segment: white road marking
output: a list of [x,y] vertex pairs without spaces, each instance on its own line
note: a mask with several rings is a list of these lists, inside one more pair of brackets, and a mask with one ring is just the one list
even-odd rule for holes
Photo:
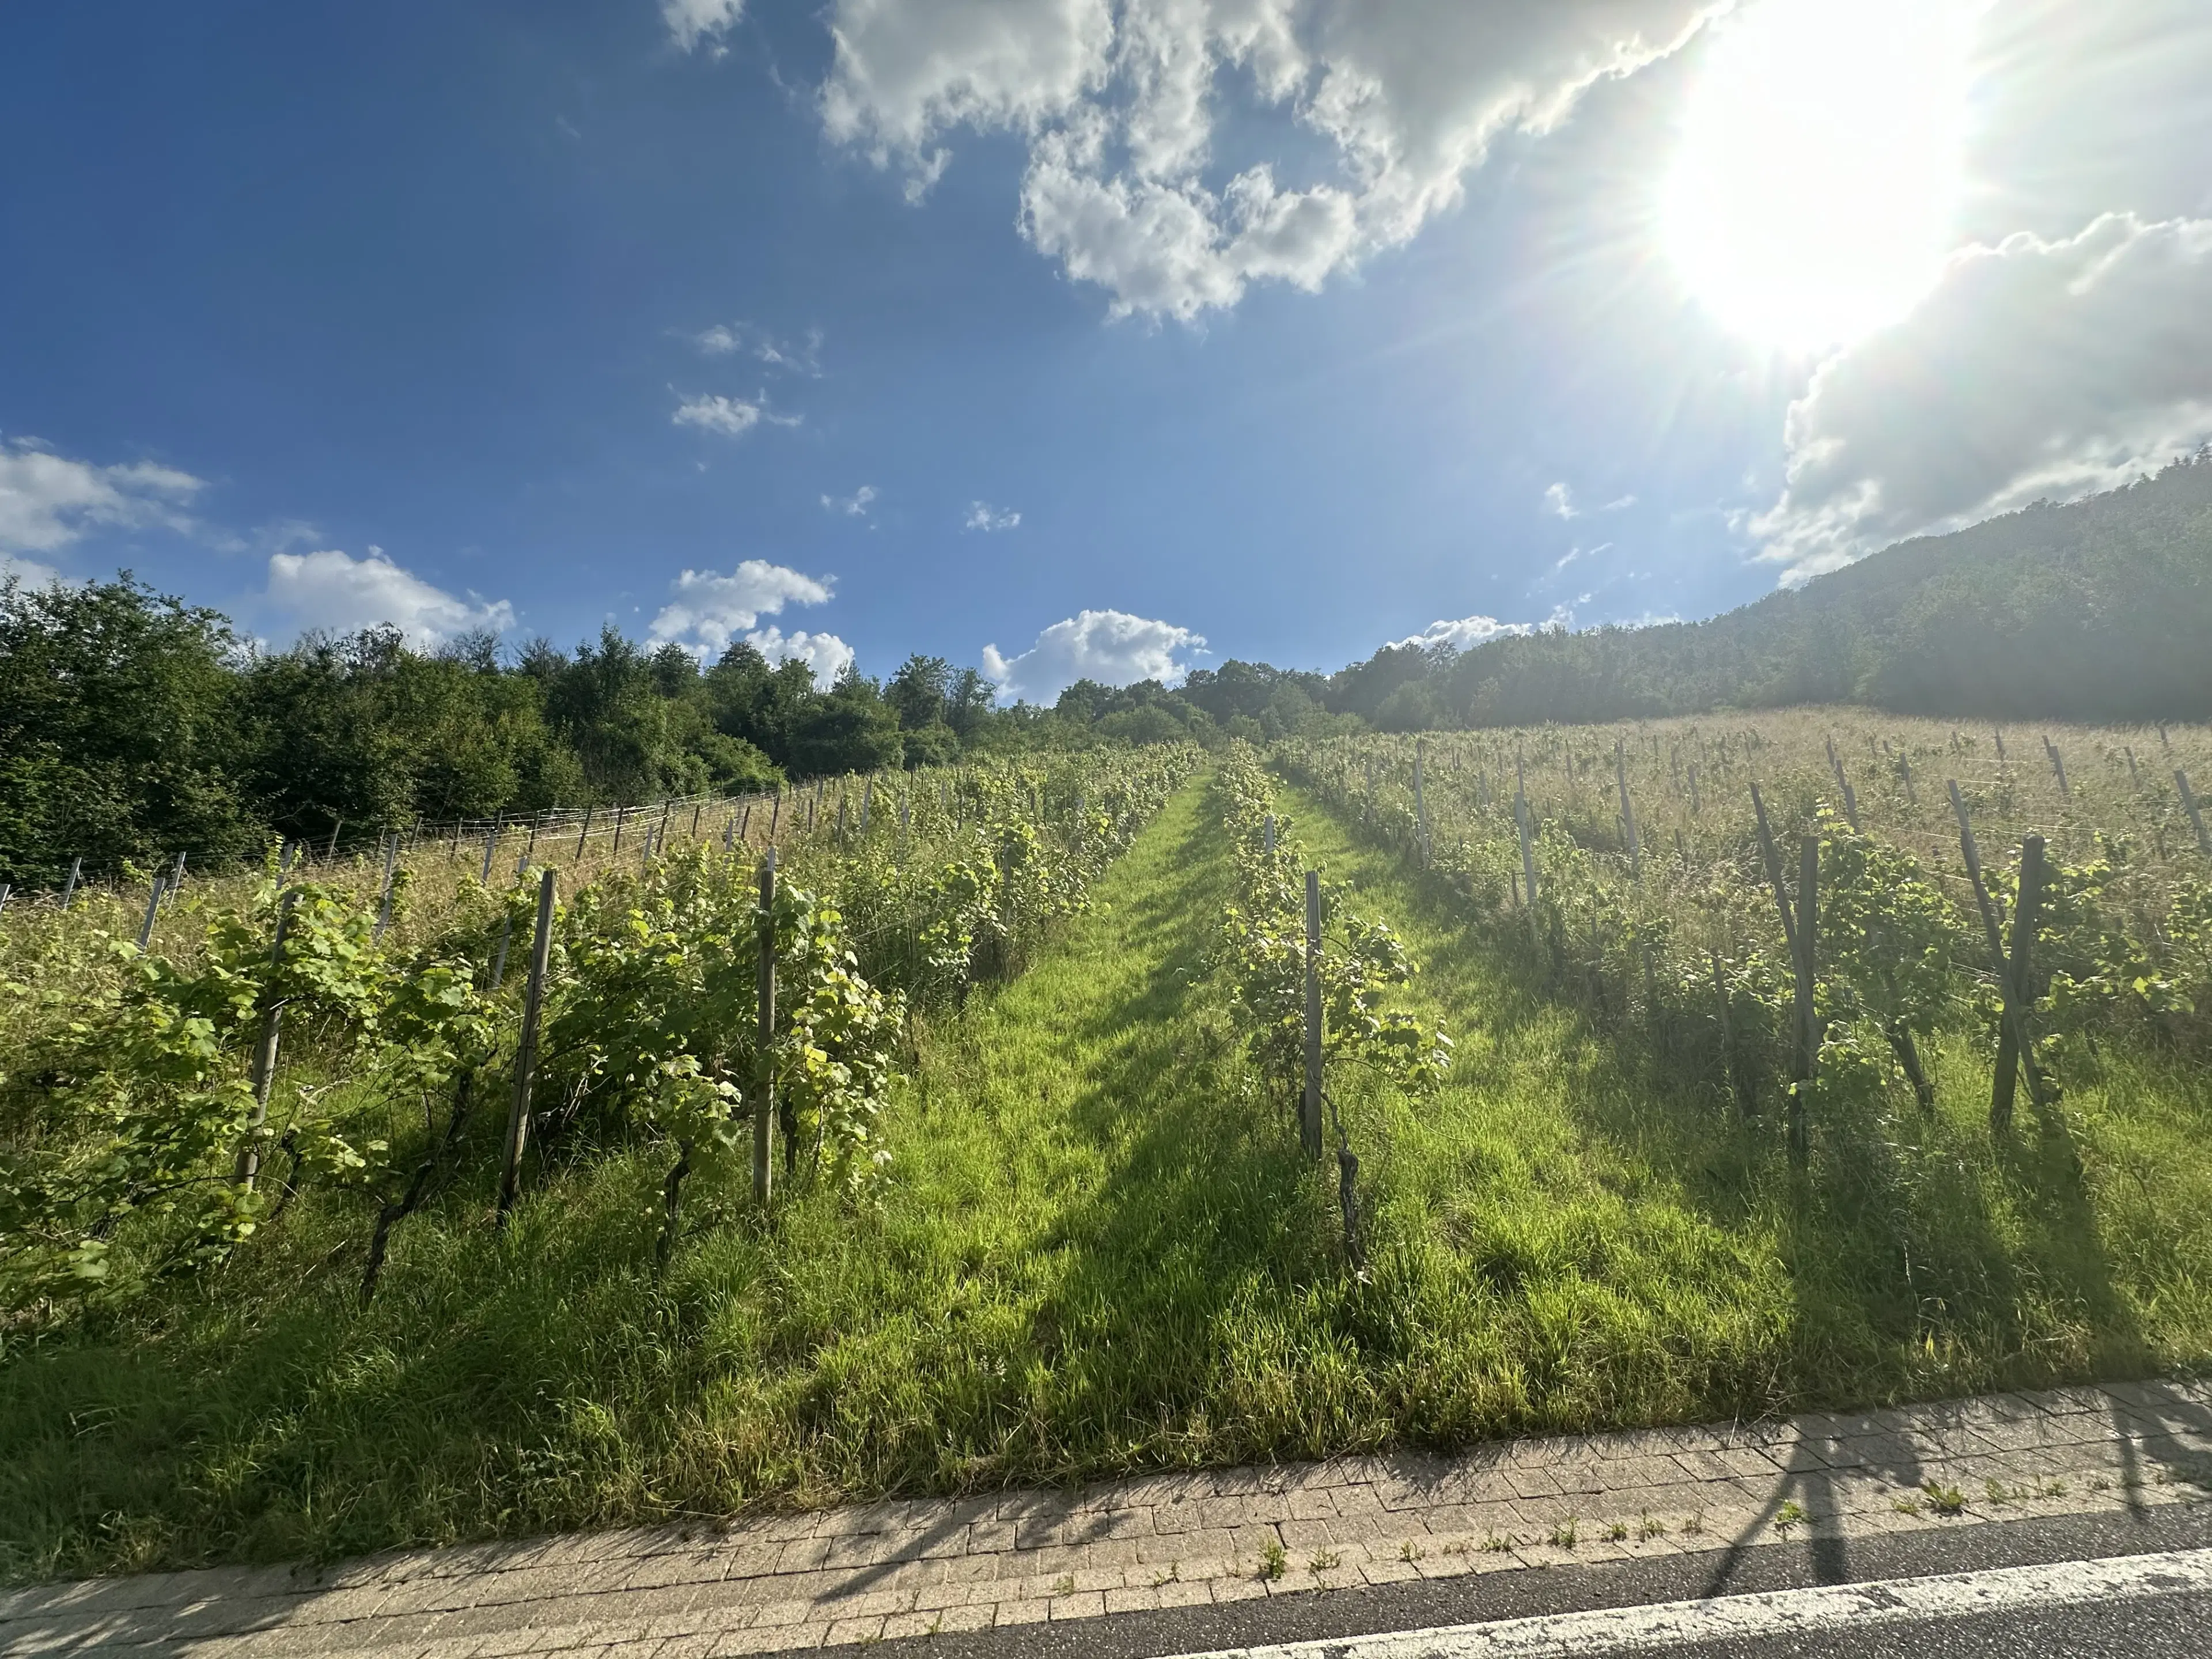
[[1775,1637],[1841,1627],[1968,1617],[2018,1608],[2061,1606],[2212,1590],[2212,1548],[1603,1609],[1425,1630],[1233,1650],[1184,1659],[1549,1659],[1671,1647],[1732,1638]]

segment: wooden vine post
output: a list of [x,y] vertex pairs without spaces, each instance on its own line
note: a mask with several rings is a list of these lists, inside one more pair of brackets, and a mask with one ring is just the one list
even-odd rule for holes
[[81,878],[83,860],[81,855],[74,859],[60,902],[60,908],[64,914],[69,909]]
[[1810,1152],[1805,1107],[1816,1076],[1821,1036],[1815,1007],[1818,872],[1818,839],[1808,835],[1802,842],[1798,895],[1794,905],[1785,886],[1782,863],[1756,782],[1751,787],[1763,859],[1779,913],[1793,966],[1792,1079],[1789,1099],[1787,1133],[1790,1160],[1802,1168]]
[[[1950,780],[1947,789],[1960,830],[1961,851],[1995,970],[2002,1006],[2002,1019],[1991,1106],[1992,1127],[2002,1127],[2010,1121],[2014,1088],[2019,1073],[2024,1069],[2031,1102],[2041,1111],[2049,1096],[2033,1057],[2027,998],[2029,981],[2025,974],[2016,973],[2004,941],[1996,909],[1984,884],[1970,817],[1955,780]],[[2043,877],[2043,838],[2031,836],[2022,846],[2021,900],[2025,904],[2032,894],[2039,909]],[[2015,941],[2033,938],[2033,927],[2023,936],[2015,916]],[[2033,848],[2034,880],[2030,886],[2029,846]]]
[[544,985],[553,928],[556,893],[556,871],[549,866],[542,872],[533,942],[515,1062],[515,1082],[506,1128],[497,1213],[499,1224],[503,1227],[518,1194],[521,1161],[527,1139]]
[[398,836],[395,831],[386,843],[380,891],[377,919],[373,928],[373,941],[380,941],[390,923],[392,904],[392,890],[394,872],[398,848]]
[[1843,768],[1832,735],[1826,738],[1827,754],[1838,786],[1846,819],[1854,833],[1859,833],[1861,827],[1854,791]]
[[759,1072],[753,1111],[751,1176],[754,1202],[765,1208],[772,1195],[772,1141],[775,1117],[773,1095],[775,1009],[775,905],[777,852],[772,844],[766,851],[759,872],[757,1048]]
[[2014,1012],[1999,1044],[1990,1111],[1992,1129],[2005,1130],[2012,1121],[2018,1070],[2024,1059],[2030,1068],[2030,1097],[2040,1109],[2045,1095],[2034,1072],[2027,1016],[2035,999],[2033,950],[2046,874],[2045,838],[2030,834],[2022,843],[2018,896],[2014,913],[2009,957],[1998,965],[2006,981],[2005,1001]]
[[1533,915],[1538,895],[1536,871],[1533,855],[1531,811],[1525,793],[1525,772],[1516,757],[1516,791],[1514,811],[1521,852],[1526,901]]
[[2212,834],[2209,836],[2199,799],[2195,796],[2185,771],[2176,768],[2174,776],[2182,805],[2194,830],[2201,853],[2208,858],[2212,858]]
[[1616,769],[1623,832],[1630,860],[1632,878],[1640,879],[1640,838],[1626,777],[1624,741],[1616,738]]
[[1306,875],[1306,913],[1304,980],[1304,1082],[1302,1102],[1301,1123],[1303,1146],[1308,1156],[1319,1158],[1322,1148],[1322,1005],[1320,969],[1322,942],[1322,906],[1318,871],[1309,871]]
[[272,940],[270,993],[250,1063],[249,1079],[253,1101],[247,1123],[252,1133],[240,1149],[234,1167],[233,1182],[234,1186],[251,1190],[257,1177],[260,1157],[258,1132],[265,1122],[277,1060],[283,1000],[276,994],[275,976],[283,967],[285,937],[292,908],[298,896],[296,890],[287,890],[281,901]]

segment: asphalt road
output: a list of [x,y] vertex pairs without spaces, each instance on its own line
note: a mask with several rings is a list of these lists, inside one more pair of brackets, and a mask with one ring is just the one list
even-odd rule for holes
[[[2127,1514],[1963,1526],[1869,1540],[1779,1541],[1662,1559],[1487,1574],[1370,1589],[1320,1591],[1215,1607],[1177,1609],[876,1644],[877,1659],[902,1646],[925,1650],[934,1659],[1143,1659],[1455,1627],[1607,1609],[1624,1610],[1601,1647],[1607,1656],[1662,1653],[1698,1659],[1981,1659],[1982,1655],[2045,1659],[2212,1659],[2212,1595],[2190,1591],[1836,1626],[1684,1641],[1681,1634],[1621,1645],[1638,1626],[1627,1610],[1690,1601],[2212,1548],[2212,1504]],[[1565,1659],[1579,1644],[1545,1646],[1542,1630],[1528,1631],[1528,1645],[1487,1650]],[[1454,1647],[1431,1639],[1387,1656],[1401,1659],[1421,1648],[1448,1656]]]

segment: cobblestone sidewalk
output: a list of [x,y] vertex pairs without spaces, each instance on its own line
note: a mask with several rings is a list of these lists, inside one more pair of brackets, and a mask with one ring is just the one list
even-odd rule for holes
[[126,1647],[138,1653],[248,1659],[363,1653],[386,1659],[465,1659],[592,1650],[610,1659],[708,1659],[1375,1583],[1746,1545],[1789,1536],[1844,1537],[2032,1516],[2132,1509],[2212,1499],[2212,1384],[2155,1382],[2011,1395],[1850,1416],[1813,1415],[1769,1424],[1501,1443],[1454,1459],[1386,1456],[1124,1481],[1083,1490],[877,1504],[679,1528],[651,1528],[388,1555],[331,1570],[217,1570],[30,1588],[0,1595],[0,1654],[40,1655]]

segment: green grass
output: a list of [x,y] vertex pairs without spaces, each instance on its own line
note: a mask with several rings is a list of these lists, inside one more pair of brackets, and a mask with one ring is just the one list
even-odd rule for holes
[[1291,802],[1307,843],[1408,936],[1427,968],[1415,991],[1460,1040],[1455,1081],[1425,1097],[1337,1078],[1372,1208],[1364,1283],[1342,1262],[1333,1171],[1304,1164],[1287,1107],[1251,1076],[1206,962],[1228,887],[1222,848],[1197,784],[1179,794],[1025,975],[927,1033],[889,1126],[893,1177],[872,1209],[804,1193],[766,1226],[703,1194],[665,1283],[650,1273],[661,1154],[602,1155],[544,1172],[506,1236],[489,1226],[489,1193],[459,1189],[401,1228],[375,1304],[356,1301],[368,1208],[307,1198],[223,1271],[15,1350],[0,1368],[0,1569],[16,1577],[307,1555],[899,1492],[934,1492],[1407,1443],[1451,1446],[1500,1432],[1701,1419],[2203,1364],[2212,1352],[2212,1176],[2204,1079],[2139,1066],[2068,1103],[2074,1136],[1999,1156],[1978,1122],[1972,1058],[1941,1053],[1942,1115],[1928,1127],[1909,1109],[1850,1138],[1824,1125],[1810,1182],[1794,1188],[1771,1122],[1743,1129],[1717,1098],[1656,1086],[1633,1053],[1522,994],[1389,854],[1362,848],[1309,803]]
[[1940,1097],[1932,1120],[1901,1095],[1878,1117],[1815,1124],[1815,1158],[1802,1181],[1787,1170],[1778,1101],[1746,1125],[1717,1086],[1691,1087],[1570,1009],[1533,994],[1474,934],[1456,900],[1410,875],[1395,853],[1364,844],[1310,798],[1285,789],[1282,801],[1317,862],[1359,889],[1354,905],[1400,927],[1425,968],[1408,1005],[1448,1020],[1459,1045],[1452,1084],[1422,1098],[1343,1085],[1352,1135],[1376,1181],[1377,1274],[1419,1331],[1410,1346],[1427,1356],[1399,1407],[1402,1429],[1441,1438],[1530,1424],[1574,1427],[1727,1416],[1818,1405],[1871,1404],[2093,1376],[2201,1367],[2212,1360],[2212,1240],[2193,1218],[2212,1209],[2212,1090],[2200,1068],[2138,1056],[2110,1059],[2103,1077],[2065,1102],[2063,1129],[1996,1146],[1987,1128],[1988,1063],[1955,1041],[1931,1057]]

